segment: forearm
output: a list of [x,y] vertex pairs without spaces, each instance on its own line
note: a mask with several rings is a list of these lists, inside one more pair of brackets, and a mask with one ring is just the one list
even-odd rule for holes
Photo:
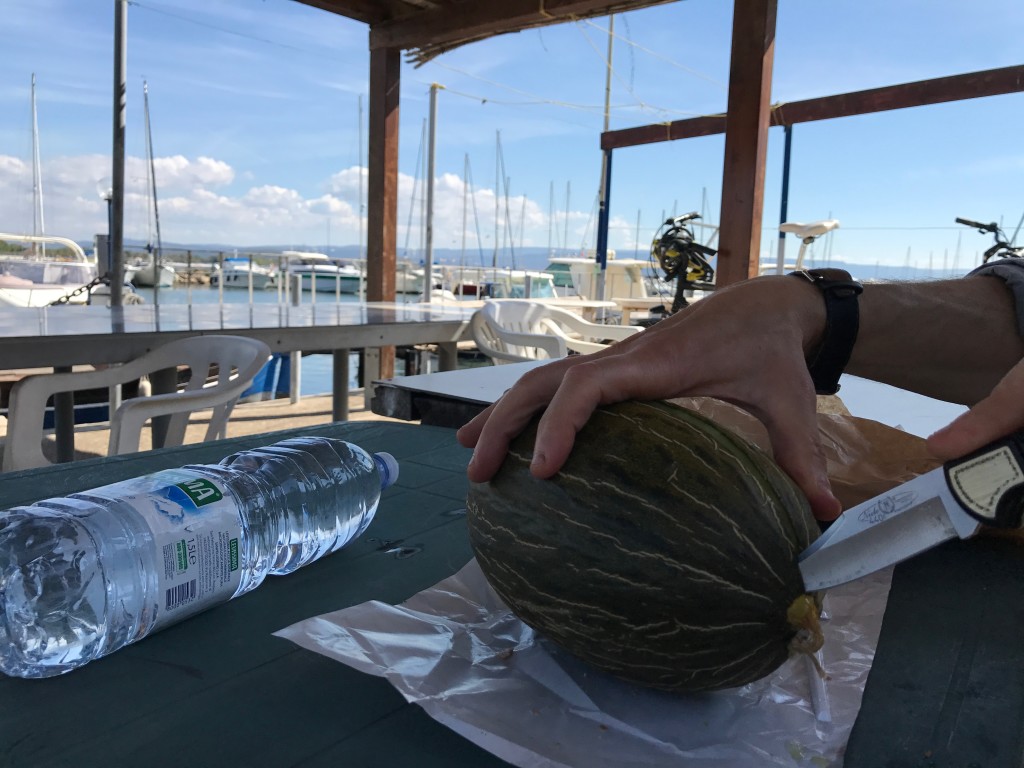
[[968,277],[956,280],[924,283],[867,284],[860,299],[860,331],[846,372],[940,399],[970,405],[985,397],[1012,366],[1024,358],[1024,342],[1018,332],[1013,297],[1003,280],[995,277]]

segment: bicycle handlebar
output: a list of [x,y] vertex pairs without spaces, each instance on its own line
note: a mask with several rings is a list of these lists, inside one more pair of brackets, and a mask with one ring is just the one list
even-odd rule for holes
[[701,216],[698,212],[694,211],[676,217],[667,219],[665,223],[679,225],[688,221],[701,218]]
[[958,223],[978,229],[982,231],[994,233],[998,232],[998,226],[995,222],[987,224],[979,223],[980,222],[958,217],[954,220]]

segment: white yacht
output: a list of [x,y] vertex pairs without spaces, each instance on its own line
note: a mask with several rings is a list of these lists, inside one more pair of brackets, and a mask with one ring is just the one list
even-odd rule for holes
[[277,271],[250,261],[248,258],[232,257],[224,260],[223,269],[215,269],[211,272],[210,279],[211,286],[216,287],[248,289],[251,285],[254,290],[262,290],[277,287]]
[[168,264],[161,264],[159,270],[156,269],[155,259],[151,255],[148,260],[137,258],[131,266],[133,273],[132,282],[136,285],[142,287],[172,287],[176,280],[176,270]]
[[[609,251],[609,257],[606,262],[604,297],[609,298],[638,298],[647,297],[649,281],[645,270],[650,270],[650,264],[647,260],[633,259],[616,259],[613,251]],[[549,267],[554,274],[563,276],[568,275],[571,283],[571,289],[576,295],[590,299],[597,299],[599,267],[594,258],[578,257],[550,257]]]
[[297,276],[301,279],[301,290],[327,293],[358,294],[365,278],[361,270],[352,264],[342,263],[322,253],[295,251],[284,251],[282,255],[288,260],[287,272],[289,276]]
[[[396,263],[395,291],[400,294],[414,294],[421,295],[424,291],[424,284],[425,266],[415,266],[411,261],[401,260]],[[432,270],[432,279],[431,284],[432,290],[443,290],[445,279],[444,271],[435,266]]]
[[95,259],[90,259],[76,242],[67,238],[39,235],[21,235],[0,233],[0,242],[11,244],[23,243],[27,246],[22,252],[0,252],[0,305],[20,307],[39,307],[61,302],[84,304],[89,301],[91,289],[83,289],[98,277],[98,268]]
[[553,274],[546,272],[509,269],[494,267],[450,267],[447,271],[447,283],[451,286],[451,290],[457,297],[469,299],[498,298],[532,298],[536,299],[557,298]]

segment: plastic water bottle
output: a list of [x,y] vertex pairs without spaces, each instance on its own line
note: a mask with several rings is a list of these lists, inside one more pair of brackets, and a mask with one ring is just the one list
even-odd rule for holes
[[351,443],[329,438],[301,437],[230,455],[218,464],[186,466],[0,512],[0,671],[13,677],[40,678],[65,673],[183,619],[256,588],[268,574],[286,574],[344,546],[367,528],[375,513],[382,490],[397,480],[398,464],[389,453],[370,454]]

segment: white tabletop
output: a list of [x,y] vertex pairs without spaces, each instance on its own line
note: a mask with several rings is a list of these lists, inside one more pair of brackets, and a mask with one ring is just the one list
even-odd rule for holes
[[276,352],[349,349],[437,342],[457,343],[473,311],[453,305],[344,302],[293,306],[286,304],[132,305],[116,309],[102,306],[66,306],[35,308],[0,308],[0,368],[52,367],[88,363],[110,363],[131,360],[155,345],[180,337],[213,333],[237,334],[262,339]]
[[[966,410],[964,406],[948,403],[854,376],[844,375],[841,380],[840,398],[853,415],[874,420],[925,438]],[[431,394],[474,403],[487,404],[493,403],[527,371],[550,362],[545,360],[484,367],[398,378],[388,381],[389,385],[415,392]]]

